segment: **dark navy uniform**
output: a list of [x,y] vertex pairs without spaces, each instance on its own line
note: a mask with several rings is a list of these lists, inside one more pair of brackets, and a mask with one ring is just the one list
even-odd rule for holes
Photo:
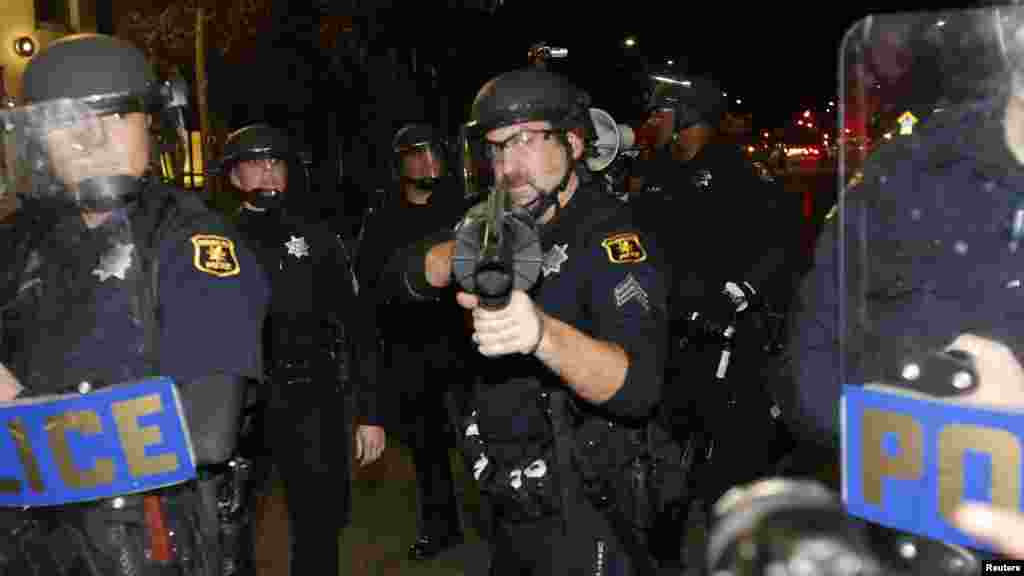
[[855,295],[867,294],[871,317],[853,318],[854,306],[848,306],[848,324],[865,347],[861,358],[845,357],[851,382],[841,382],[838,347],[837,236],[839,222],[832,221],[819,240],[814,268],[804,281],[792,338],[796,388],[791,401],[804,431],[832,445],[837,434],[840,385],[878,381],[880,368],[896,366],[906,354],[927,348],[942,349],[961,333],[974,331],[1020,350],[1020,289],[1019,258],[1010,234],[1013,215],[1021,209],[1024,171],[1005,145],[1004,117],[1007,97],[1002,95],[935,114],[926,126],[877,150],[865,166],[862,181],[851,186],[846,197],[844,231],[847,246],[865,245],[865,249],[847,250],[844,283]]
[[[567,384],[533,357],[513,356],[491,359],[476,356],[473,363],[478,375],[474,397],[468,402],[464,441],[478,449],[466,449],[476,476],[494,509],[497,526],[493,541],[492,574],[569,574],[586,573],[628,574],[630,565],[622,535],[611,518],[627,518],[631,528],[641,527],[626,488],[629,463],[647,448],[642,439],[645,424],[660,396],[667,336],[666,311],[666,278],[661,269],[661,253],[652,238],[632,225],[630,211],[594,185],[581,186],[541,236],[545,255],[541,278],[530,296],[544,312],[595,338],[621,345],[631,359],[623,387],[607,402],[596,406],[570,396],[567,418],[572,429],[573,466],[562,468],[557,461],[551,415]],[[393,260],[395,276],[390,280],[409,296],[423,298],[437,293],[424,284],[422,259],[428,244],[453,237],[443,233]],[[568,531],[563,533],[560,487],[568,493]],[[593,470],[610,470],[621,477],[597,478]]]
[[[744,430],[742,434],[719,434],[716,444],[719,466],[707,497],[711,502],[735,482],[752,480],[769,469],[784,449],[770,411],[772,402],[763,377],[768,357],[763,349],[774,338],[772,327],[780,327],[795,288],[797,275],[793,260],[798,251],[800,208],[789,200],[780,187],[759,177],[737,147],[720,141],[706,144],[688,163],[659,163],[660,170],[648,177],[647,190],[638,198],[636,208],[671,248],[674,284],[671,306],[675,323],[674,338],[686,338],[687,348],[673,359],[671,383],[665,393],[668,406],[684,407],[674,425],[709,431],[738,417],[758,425],[758,431]],[[721,329],[730,323],[735,308],[721,293],[725,282],[750,283],[759,313],[736,327],[737,335],[726,379],[737,390],[738,400],[735,407],[726,412],[727,398],[720,386],[710,386],[719,365],[723,345],[702,324],[690,325],[686,318],[695,311]],[[754,439],[767,449],[756,451],[763,457],[752,459],[744,448]]]
[[[268,292],[259,264],[248,249],[238,243],[236,234],[194,196],[164,185],[152,185],[144,192],[138,205],[116,211],[108,225],[87,229],[77,211],[64,214],[53,228],[27,228],[4,263],[8,281],[5,339],[14,347],[8,365],[32,396],[77,390],[81,382],[89,382],[93,388],[152,375],[170,376],[188,395],[189,384],[216,371],[259,379],[261,372],[260,341],[250,330],[259,330]],[[142,281],[142,264],[157,266],[157,320],[159,327],[156,366],[147,370],[141,311],[137,308],[135,284]],[[101,259],[112,253],[111,229],[118,219],[130,220],[136,247],[127,269],[104,272]],[[34,218],[32,213],[19,213],[16,218]]]
[[[261,371],[259,331],[269,292],[257,261],[218,216],[208,211],[196,196],[162,185],[151,185],[143,190],[139,201],[117,210],[107,223],[94,229],[86,228],[77,209],[56,214],[29,209],[19,213],[18,242],[3,261],[5,363],[25,387],[24,396],[80,391],[157,375],[170,377],[179,385],[200,460],[224,461],[231,453],[201,455],[207,428],[225,427],[221,391],[242,377],[259,378]],[[141,497],[123,497],[123,509],[114,513],[107,502],[56,510],[50,521],[74,527],[91,542],[90,561],[107,574],[139,573],[145,563],[136,542],[117,540],[118,530],[143,524]],[[42,555],[17,559],[38,567],[53,559],[75,565],[85,560],[72,538],[52,538],[35,542],[48,550]],[[173,537],[180,554],[189,555],[195,543],[183,533]],[[180,492],[177,486],[161,493],[173,502]],[[213,443],[228,451],[232,440],[223,438]],[[144,538],[144,533],[129,531],[132,537]],[[14,563],[14,572],[30,568]]]
[[769,300],[787,302],[795,286],[792,250],[798,247],[800,211],[797,197],[789,198],[778,184],[759,177],[752,165],[737,147],[724,142],[712,142],[702,148],[693,159],[685,163],[674,161],[664,152],[651,162],[642,193],[632,203],[642,223],[663,236],[662,243],[672,247],[672,262],[679,270],[675,276],[678,298],[693,298],[705,292],[704,286],[719,288],[721,281],[742,279],[749,282]]
[[[673,282],[670,298],[672,345],[660,419],[692,457],[686,498],[701,499],[708,509],[731,486],[768,474],[790,447],[789,435],[775,418],[771,351],[781,343],[781,328],[796,286],[800,211],[796,195],[787,195],[779,184],[760,176],[738,147],[720,139],[709,142],[687,163],[673,159],[669,149],[662,150],[647,162],[644,189],[631,203],[644,227],[653,231],[669,251]],[[677,559],[690,502],[685,499],[672,506],[660,522],[666,524],[652,544],[659,558]],[[722,293],[726,282],[752,288],[750,310],[737,316],[735,305]],[[732,323],[736,336],[728,341],[721,334]],[[741,430],[733,426],[738,420],[747,423]],[[730,356],[722,357],[726,345]]]
[[359,295],[364,306],[376,308],[383,343],[378,372],[380,380],[401,383],[394,422],[412,453],[416,471],[420,536],[439,546],[446,540],[459,537],[461,532],[449,451],[453,444],[451,417],[446,400],[448,393],[459,399],[470,380],[462,366],[470,351],[468,333],[454,298],[439,306],[433,303],[398,301],[375,288],[388,260],[394,252],[460,218],[470,206],[451,182],[442,181],[425,204],[397,202],[386,205],[369,220],[362,244],[358,276],[368,288]]
[[[361,424],[383,426],[382,406],[377,401],[373,311],[356,304],[358,287],[342,240],[325,225],[280,209],[258,212],[243,207],[236,222],[245,242],[252,247],[267,274],[272,294],[264,337],[270,377],[268,412],[265,427],[266,438],[285,488],[293,545],[291,554],[293,570],[301,574],[311,570],[338,571],[339,530],[349,523],[351,511],[350,482],[351,438],[347,419],[357,415]],[[343,387],[356,405],[347,407]],[[361,358],[357,367],[352,359]]]

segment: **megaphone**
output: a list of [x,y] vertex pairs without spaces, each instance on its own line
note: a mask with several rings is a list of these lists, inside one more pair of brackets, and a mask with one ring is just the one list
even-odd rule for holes
[[633,148],[635,141],[635,134],[631,127],[623,124],[617,124],[609,113],[597,108],[590,108],[589,111],[597,138],[586,162],[591,171],[599,172],[609,167],[623,150]]

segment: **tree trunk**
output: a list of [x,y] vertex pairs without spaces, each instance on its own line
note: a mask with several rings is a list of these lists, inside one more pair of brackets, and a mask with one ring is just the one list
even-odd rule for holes
[[[208,167],[212,159],[212,147],[214,139],[210,127],[208,96],[208,83],[206,61],[206,29],[204,0],[200,0],[196,12],[195,54],[196,72],[196,88],[200,121],[200,135],[202,144],[201,149],[203,157],[202,163],[204,170]],[[207,200],[215,202],[217,197],[216,190],[216,179],[204,178],[204,193]],[[195,172],[195,166],[193,166],[193,175]]]

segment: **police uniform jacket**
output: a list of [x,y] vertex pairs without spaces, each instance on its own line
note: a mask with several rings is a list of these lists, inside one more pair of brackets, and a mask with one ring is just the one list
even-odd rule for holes
[[[575,401],[576,407],[584,419],[629,425],[645,421],[660,398],[667,338],[666,315],[666,278],[661,267],[661,255],[654,239],[635,227],[629,208],[604,194],[599,186],[582,185],[552,223],[546,226],[541,237],[545,256],[541,276],[530,297],[546,313],[599,340],[620,344],[631,359],[623,387],[601,406]],[[490,359],[477,355],[477,396],[470,408],[477,411],[480,433],[491,446],[503,445],[514,460],[529,459],[532,452],[550,441],[550,428],[542,399],[547,391],[566,388],[565,383],[535,358],[516,355]],[[391,279],[407,297],[424,298],[433,294],[424,279],[423,257],[430,244],[454,236],[448,231],[419,244],[393,260],[395,276]],[[611,460],[624,455],[602,454]]]
[[794,260],[799,246],[799,206],[785,194],[777,183],[760,177],[753,166],[736,146],[720,141],[713,141],[705,146],[687,163],[672,161],[665,150],[652,165],[644,189],[635,201],[635,209],[641,224],[658,235],[673,267],[672,314],[681,315],[703,308],[701,301],[706,297],[717,298],[725,281],[748,282],[770,302],[788,302],[795,286]]
[[[453,296],[444,298],[440,303],[412,301],[390,297],[388,292],[377,288],[388,260],[398,251],[435,231],[444,229],[460,219],[471,206],[448,179],[433,192],[426,204],[412,204],[403,200],[388,203],[368,221],[361,245],[358,276],[366,289],[360,293],[360,307],[375,309],[383,345],[378,360],[378,375],[381,380],[402,383],[400,393],[407,398],[415,398],[424,387],[433,384],[439,393],[451,387],[455,382],[424,382],[428,368],[436,375],[443,371],[455,375],[468,347],[469,337]],[[410,421],[403,417],[402,422]]]
[[378,402],[376,370],[375,321],[372,311],[357,305],[358,284],[343,240],[324,223],[288,210],[258,212],[242,207],[237,219],[237,227],[262,264],[271,288],[269,315],[264,335],[268,363],[272,370],[284,364],[302,363],[313,374],[321,375],[325,380],[317,385],[325,389],[307,395],[310,402],[321,403],[326,393],[342,384],[357,403],[358,416],[368,424],[381,425],[385,417],[380,413],[388,402]]
[[[899,367],[907,355],[942,349],[964,331],[990,337],[1021,350],[1022,294],[1021,256],[1010,241],[1009,230],[1014,212],[1023,206],[1024,171],[1004,143],[1005,94],[936,114],[923,129],[876,150],[847,191],[842,218],[831,221],[818,242],[815,267],[803,281],[791,345],[796,386],[791,401],[799,423],[810,436],[830,443],[837,433],[841,385],[876,382]],[[847,328],[841,335],[837,319],[842,305]],[[840,250],[847,261],[841,276],[838,258]],[[841,225],[846,239],[839,245]],[[845,337],[845,350],[840,350],[840,338]]]
[[[189,388],[192,382],[216,373],[258,378],[261,371],[259,332],[267,299],[267,287],[253,253],[237,242],[237,234],[195,196],[165,185],[151,184],[143,191],[137,204],[116,212],[112,218],[130,220],[131,237],[112,238],[109,225],[88,230],[77,211],[56,214],[28,209],[18,213],[19,225],[16,245],[3,262],[4,339],[7,356],[3,360],[27,390],[22,394],[30,396],[74,391],[84,381],[96,387],[157,375],[171,377],[187,395],[203,393]],[[156,346],[148,346],[143,323],[148,311],[139,298],[141,283],[153,283]]]

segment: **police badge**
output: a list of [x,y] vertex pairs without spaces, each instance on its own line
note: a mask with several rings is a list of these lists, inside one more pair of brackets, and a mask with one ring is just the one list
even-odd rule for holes
[[118,242],[110,247],[101,257],[98,266],[92,272],[102,282],[111,277],[115,277],[122,280],[126,278],[125,274],[132,264],[132,256],[134,249],[134,243],[124,243]]
[[309,256],[309,246],[304,237],[296,237],[292,234],[289,241],[284,244],[288,251],[288,254],[294,256],[299,259],[304,256]]
[[701,169],[696,171],[693,179],[693,183],[695,187],[701,190],[706,190],[711,188],[712,180],[712,175],[709,169]]
[[563,244],[559,245],[555,244],[551,248],[544,256],[541,268],[544,278],[551,274],[560,272],[560,268],[561,264],[567,261],[567,248],[568,244]]

